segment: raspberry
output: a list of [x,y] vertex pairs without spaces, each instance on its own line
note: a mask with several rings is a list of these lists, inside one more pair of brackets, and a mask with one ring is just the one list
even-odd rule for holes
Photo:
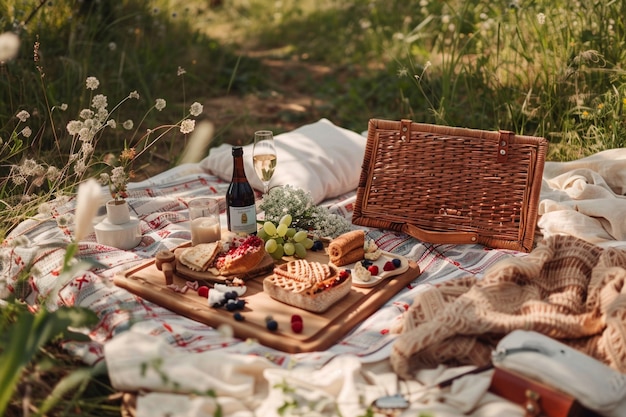
[[378,275],[379,271],[379,269],[377,265],[371,265],[366,269],[373,275]]
[[303,321],[301,316],[296,314],[295,314],[291,316],[291,323],[297,322],[301,322]]
[[293,332],[296,333],[301,333],[303,329],[303,322],[301,321],[292,321],[291,326]]
[[339,277],[342,279],[346,279],[350,274],[352,272],[348,269],[344,269],[339,272]]
[[198,288],[197,292],[199,296],[206,298],[208,297],[209,289],[207,286],[202,286]]
[[395,267],[397,268],[401,266],[401,260],[397,258],[394,258],[392,261]]
[[392,271],[396,269],[396,268],[393,262],[391,261],[387,261],[384,265],[383,269],[385,270],[383,271]]

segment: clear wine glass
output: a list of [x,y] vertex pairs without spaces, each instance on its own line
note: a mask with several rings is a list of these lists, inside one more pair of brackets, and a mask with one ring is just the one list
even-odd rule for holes
[[268,193],[270,181],[272,177],[276,166],[277,160],[275,145],[272,131],[266,130],[262,130],[254,132],[253,159],[253,163],[256,174],[263,183],[264,190],[263,194],[264,196]]

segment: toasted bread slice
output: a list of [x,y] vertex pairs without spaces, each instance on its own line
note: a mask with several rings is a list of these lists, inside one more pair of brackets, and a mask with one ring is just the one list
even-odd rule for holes
[[180,255],[179,260],[182,264],[195,271],[206,271],[216,257],[221,251],[222,246],[220,241],[215,241],[217,242],[199,244],[185,249]]

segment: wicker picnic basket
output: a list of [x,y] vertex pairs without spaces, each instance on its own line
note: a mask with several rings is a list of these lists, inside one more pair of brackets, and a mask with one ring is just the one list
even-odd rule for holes
[[393,121],[371,119],[368,126],[368,136],[353,216],[354,224],[403,232],[427,243],[479,243],[489,247],[517,250],[527,252],[532,249],[537,219],[537,211],[548,141],[544,138],[517,135],[504,131],[497,132],[415,123],[409,120]]

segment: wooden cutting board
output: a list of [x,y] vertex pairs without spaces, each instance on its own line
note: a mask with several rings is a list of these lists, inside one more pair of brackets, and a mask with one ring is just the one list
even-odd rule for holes
[[[200,296],[193,290],[183,293],[176,292],[166,286],[163,273],[157,269],[153,259],[114,277],[115,284],[143,298],[184,316],[213,327],[228,324],[233,328],[235,336],[242,339],[252,338],[264,345],[289,353],[307,352],[324,350],[336,343],[357,325],[380,308],[394,295],[420,275],[419,265],[410,260],[408,270],[401,274],[382,280],[378,285],[368,288],[352,287],[350,293],[320,315],[276,301],[263,292],[263,280],[268,274],[246,280],[247,292],[241,298],[246,300],[245,309],[239,312],[244,316],[245,321],[236,321],[232,313],[224,308],[210,307],[206,298]],[[300,334],[291,331],[291,318],[295,314],[302,316],[304,327]],[[308,251],[307,260],[328,263],[327,253]],[[270,315],[278,324],[278,329],[274,331],[267,330],[266,319]],[[185,278],[175,274],[174,283],[180,286],[185,285]]]

